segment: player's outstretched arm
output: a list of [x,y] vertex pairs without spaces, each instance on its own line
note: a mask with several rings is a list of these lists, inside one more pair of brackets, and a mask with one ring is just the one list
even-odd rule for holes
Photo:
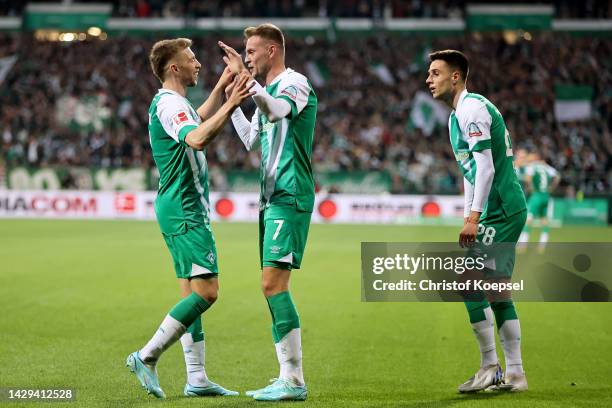
[[253,98],[257,106],[270,122],[277,122],[291,113],[291,105],[285,100],[280,98],[276,98],[266,92],[266,91],[259,83],[255,82],[253,89],[254,93]]
[[185,138],[185,142],[191,147],[197,150],[202,150],[220,133],[231,114],[244,100],[253,95],[250,83],[248,85],[249,77],[245,75],[241,75],[238,80],[229,98],[220,108],[216,113],[202,123],[195,129],[188,133]]
[[[253,99],[262,114],[271,122],[277,122],[291,113],[291,105],[285,100],[280,98],[276,98],[266,92],[266,90],[251,76],[254,85],[253,89],[255,92]],[[236,50],[220,41],[218,43],[221,48],[226,54],[223,59],[229,69],[235,74],[244,73],[251,75],[245,66],[240,55]]]
[[[232,114],[231,118],[233,126],[235,129],[238,135],[248,151],[252,151],[260,146],[259,129],[259,125],[257,115],[257,111],[253,116],[250,123],[239,106]],[[227,98],[229,98],[237,81],[235,79],[231,84],[226,87],[225,92]]]
[[211,117],[221,106],[223,102],[224,92],[225,88],[233,82],[235,75],[227,66],[223,72],[217,83],[211,92],[209,96],[197,110],[198,116],[204,121]]

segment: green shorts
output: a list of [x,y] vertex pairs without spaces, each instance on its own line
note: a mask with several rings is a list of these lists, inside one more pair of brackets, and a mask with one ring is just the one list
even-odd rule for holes
[[549,193],[535,192],[529,197],[528,204],[528,209],[529,215],[535,218],[541,218],[546,217],[549,200]]
[[486,217],[482,219],[478,226],[477,235],[477,244],[473,249],[480,254],[486,254],[487,261],[485,263],[487,270],[486,278],[511,278],[515,262],[515,248],[526,221],[527,215],[525,210],[508,217],[506,217],[502,214],[492,217]]
[[162,234],[173,259],[176,274],[177,278],[188,279],[198,276],[205,277],[218,274],[217,255],[214,237],[210,226],[202,225],[187,227],[187,231],[183,234],[177,235],[170,235]]
[[299,211],[295,206],[287,205],[271,205],[259,212],[259,232],[260,266],[265,266],[291,270],[300,268],[306,244],[312,212]]

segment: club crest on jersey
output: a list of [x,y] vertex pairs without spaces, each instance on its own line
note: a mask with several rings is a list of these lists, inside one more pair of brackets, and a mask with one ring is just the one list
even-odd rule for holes
[[275,125],[274,123],[270,122],[265,122],[261,127],[261,132],[267,132],[273,129],[274,129]]
[[477,137],[482,136],[482,133],[478,126],[474,123],[473,122],[469,124],[468,129],[468,136],[471,137]]
[[294,86],[288,86],[288,87],[284,89],[281,91],[281,95],[285,95],[289,97],[293,100],[294,100],[297,98],[297,94],[298,92],[296,87]]
[[462,162],[467,159],[469,159],[469,151],[465,150],[459,150],[455,155],[456,161],[461,162]]
[[180,123],[188,121],[189,119],[186,112],[182,111],[183,112],[180,112],[173,117],[173,120],[175,124],[179,125]]

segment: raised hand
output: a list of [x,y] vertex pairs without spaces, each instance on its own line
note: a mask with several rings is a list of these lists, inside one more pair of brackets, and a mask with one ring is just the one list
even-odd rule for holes
[[239,53],[234,49],[221,41],[218,41],[218,44],[226,54],[223,58],[224,61],[230,69],[232,73],[237,74],[241,73],[242,71],[246,71],[246,68]]
[[243,101],[256,93],[250,89],[254,86],[251,76],[246,72],[240,74],[232,85],[233,88],[229,97],[228,98],[228,102],[236,107],[240,106]]
[[229,99],[236,84],[238,80],[239,76],[235,75],[233,81],[228,84],[225,88],[225,95],[227,99]]
[[232,84],[234,80],[236,75],[226,66],[218,82],[218,86],[220,86],[224,89]]

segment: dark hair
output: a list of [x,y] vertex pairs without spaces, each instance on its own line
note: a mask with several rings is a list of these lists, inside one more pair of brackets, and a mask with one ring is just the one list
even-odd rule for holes
[[178,38],[176,39],[171,39],[159,41],[153,45],[149,57],[150,62],[153,72],[160,82],[165,81],[164,74],[167,63],[177,54],[192,45],[192,40],[185,38]]
[[429,54],[430,63],[436,60],[442,60],[446,62],[452,69],[459,71],[463,80],[467,80],[467,78],[469,71],[469,63],[468,59],[465,54],[461,52],[456,50],[452,50],[448,49],[434,52]]

